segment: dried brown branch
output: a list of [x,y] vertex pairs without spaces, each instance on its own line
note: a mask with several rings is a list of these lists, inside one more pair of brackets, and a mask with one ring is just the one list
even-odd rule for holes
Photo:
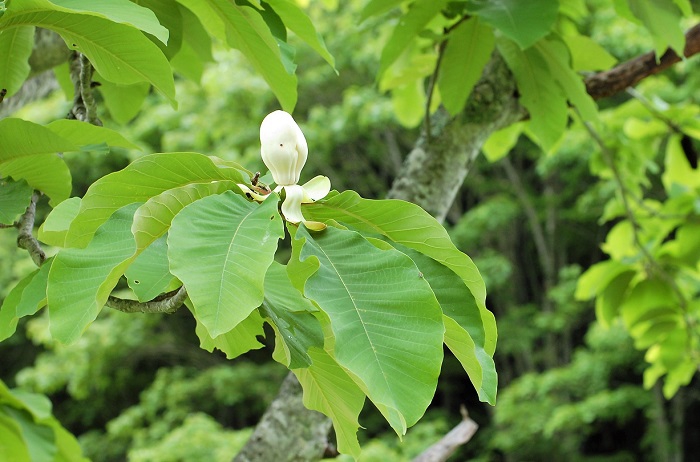
[[[592,75],[585,80],[587,91],[594,99],[600,99],[611,96],[635,85],[645,78],[658,73],[668,68],[682,59],[675,51],[668,49],[657,62],[656,55],[653,51],[620,64],[612,69]],[[685,58],[700,53],[700,23],[687,31],[684,53]]]

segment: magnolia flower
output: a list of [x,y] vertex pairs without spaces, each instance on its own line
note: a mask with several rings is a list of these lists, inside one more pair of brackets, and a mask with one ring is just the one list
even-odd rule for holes
[[[283,111],[277,110],[267,115],[262,122],[260,130],[261,150],[262,160],[270,171],[277,186],[274,191],[278,193],[284,189],[286,196],[281,207],[282,213],[287,221],[294,223],[303,222],[306,227],[313,230],[322,230],[327,226],[322,223],[304,219],[301,208],[302,203],[311,203],[326,196],[330,190],[330,180],[324,176],[318,176],[303,185],[298,185],[301,170],[306,162],[308,153],[308,146],[303,133],[290,114]],[[257,200],[264,200],[267,196],[257,194],[244,185],[239,185],[242,190]]]

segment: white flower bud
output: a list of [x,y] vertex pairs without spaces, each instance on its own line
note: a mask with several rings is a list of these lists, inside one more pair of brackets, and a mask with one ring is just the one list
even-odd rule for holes
[[275,183],[281,186],[294,185],[298,183],[301,171],[307,159],[308,149],[306,140],[301,130],[289,113],[278,110],[267,115],[262,122],[260,130],[261,150],[262,159],[274,178]]

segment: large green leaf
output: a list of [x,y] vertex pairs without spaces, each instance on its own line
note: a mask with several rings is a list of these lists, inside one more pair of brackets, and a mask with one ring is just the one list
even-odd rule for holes
[[186,287],[197,317],[213,338],[230,331],[262,303],[264,277],[277,249],[277,240],[284,236],[281,217],[277,210],[277,201],[271,198],[261,204],[250,202],[238,195],[228,191],[222,194],[205,197],[185,207],[173,220],[168,236],[168,253],[171,271]]
[[[197,320],[195,332],[200,340],[200,347],[210,352],[216,348],[225,353],[228,359],[233,359],[254,349],[259,349],[265,346],[257,338],[265,336],[263,319],[257,310],[253,310],[247,318],[242,321],[231,330],[214,338],[210,336],[207,330],[201,322]],[[194,309],[189,301],[186,306],[194,313]]]
[[38,270],[35,271],[26,276],[14,285],[7,295],[6,295],[0,308],[0,341],[4,340],[13,335],[16,329],[19,318],[17,314],[17,306],[19,305],[24,290],[38,273]]
[[327,62],[333,67],[335,67],[335,62],[333,57],[328,50],[322,38],[318,33],[314,25],[307,15],[301,9],[295,1],[287,0],[268,0],[268,2],[273,9],[280,17],[283,21],[285,26],[292,31],[322,57]]
[[62,7],[66,9],[96,15],[110,20],[116,23],[127,24],[135,27],[154,36],[163,43],[168,43],[169,31],[159,23],[158,19],[152,10],[141,6],[128,0],[49,0],[54,4]]
[[169,262],[167,256],[167,248],[166,235],[159,238],[141,252],[139,252],[137,257],[125,272],[127,282],[139,301],[143,302],[152,300],[160,294],[166,292],[175,279],[169,271]]
[[125,205],[137,202],[143,202],[168,190],[195,183],[203,183],[220,180],[228,180],[242,183],[246,181],[241,173],[235,168],[218,166],[210,157],[195,153],[166,153],[164,154],[153,154],[139,158],[123,170],[109,174],[92,184],[83,198],[78,216],[72,222],[66,238],[66,245],[71,246],[85,246],[90,240],[96,229],[115,211]]
[[17,118],[5,118],[0,121],[0,156],[0,162],[4,162],[10,160],[28,156],[68,151],[78,151],[80,147],[63,137],[56,134],[49,129],[40,125]]
[[[13,224],[18,217],[24,213],[30,202],[33,192],[32,188],[25,180],[15,181],[8,179],[0,179],[0,223],[8,225]],[[6,174],[0,163],[0,178],[4,177]]]
[[57,450],[55,443],[55,438],[53,429],[49,426],[36,424],[29,413],[25,410],[15,409],[9,406],[0,404],[0,407],[4,407],[4,413],[14,419],[19,425],[23,441],[28,449],[31,461],[44,462],[52,462],[56,454]]
[[550,149],[562,135],[565,129],[568,118],[568,107],[567,102],[545,59],[533,48],[523,51],[513,42],[506,39],[498,40],[498,48],[514,75],[520,94],[520,101],[530,114],[530,127],[545,150]]
[[471,292],[458,275],[445,266],[426,256],[414,250],[395,244],[400,251],[406,254],[414,261],[434,292],[442,309],[444,316],[450,320],[444,320],[446,328],[445,342],[450,349],[464,367],[481,400],[495,405],[498,382],[495,366],[493,359],[484,349],[485,335],[481,315],[475,299]]
[[397,200],[373,200],[363,199],[355,191],[346,191],[327,200],[322,200],[304,207],[304,213],[307,219],[319,221],[336,220],[364,233],[374,233],[383,235],[393,241],[415,250],[446,266],[458,275],[470,290],[480,310],[485,337],[483,346],[488,355],[493,355],[496,344],[496,325],[494,316],[485,306],[486,291],[483,280],[478,270],[470,258],[454,246],[443,226],[419,206],[408,202]]
[[233,181],[211,181],[204,183],[193,183],[167,190],[147,200],[135,213],[132,231],[136,240],[138,249],[144,249],[167,232],[174,217],[186,206],[204,197],[216,194],[220,194],[237,186]]
[[303,387],[303,403],[309,409],[318,411],[331,418],[336,436],[339,452],[343,454],[349,454],[356,458],[360,455],[360,447],[356,435],[359,428],[358,418],[364,404],[365,395],[348,375],[328,353],[319,348],[311,348],[308,353],[312,361],[311,367],[292,370]]
[[307,279],[303,295],[315,301],[328,316],[335,341],[333,354],[338,363],[355,377],[361,387],[399,435],[405,434],[407,427],[417,423],[434,396],[443,355],[442,348],[444,329],[440,307],[429,285],[420,275],[420,271],[409,257],[395,249],[380,250],[356,232],[332,227],[312,235],[301,226],[293,242],[294,246],[303,245],[300,255],[301,261],[312,259],[318,261],[318,270]]
[[383,49],[380,60],[380,68],[378,72],[380,76],[393,64],[431,20],[436,17],[449,1],[447,0],[417,0],[411,6],[407,13],[402,16]]
[[560,3],[556,0],[470,0],[468,8],[485,22],[501,32],[507,37],[516,42],[522,50],[528,48],[541,38],[549,34],[557,16]]
[[481,76],[484,67],[489,60],[495,45],[495,40],[492,28],[481,23],[477,16],[463,22],[452,32],[443,52],[442,61],[438,78],[438,86],[443,104],[448,111],[454,115],[461,112],[474,86]]
[[119,124],[126,124],[132,120],[139,112],[145,99],[148,95],[151,87],[148,83],[138,83],[130,85],[119,85],[106,80],[97,74],[93,80],[100,82],[99,91],[104,99],[104,104],[107,108],[112,118]]
[[24,26],[6,30],[0,30],[0,87],[7,91],[6,97],[12,97],[19,89],[30,73],[30,67],[28,63],[28,59],[31,54],[34,42],[34,32],[35,28],[32,26]]
[[297,82],[296,76],[288,73],[281,61],[281,53],[277,42],[259,13],[252,8],[238,5],[228,0],[177,0],[196,14],[204,26],[209,30],[211,34],[226,42],[232,47],[240,50],[251,63],[256,70],[266,81],[286,111],[291,112],[296,104],[297,94],[296,88]]
[[61,35],[70,47],[84,53],[101,76],[115,83],[130,84],[141,82],[150,82],[175,104],[175,90],[173,78],[169,63],[159,48],[135,28],[93,15],[67,12],[46,0],[24,0],[20,2],[13,2],[12,7],[0,20],[0,29],[7,29],[19,26],[33,25],[53,30]]
[[4,407],[0,406],[0,432],[3,436],[0,440],[0,454],[8,458],[8,460],[23,461],[27,461],[31,460],[29,451],[24,442],[21,435],[21,429],[18,423],[12,418],[2,411]]
[[547,63],[549,70],[564,92],[569,101],[577,108],[582,118],[587,121],[594,121],[598,118],[597,113],[597,107],[591,96],[587,92],[582,77],[573,70],[570,63],[570,58],[568,50],[564,43],[556,40],[541,40],[535,47]]
[[110,146],[122,147],[128,149],[141,150],[141,148],[127,139],[117,131],[104,127],[97,126],[76,120],[60,119],[47,124],[46,128],[78,145],[94,145],[104,143]]
[[289,278],[285,266],[273,261],[266,274],[264,287],[265,297],[261,311],[274,324],[285,355],[285,364],[291,369],[306,367],[311,364],[311,359],[307,353],[308,349],[313,346],[323,348],[324,336],[320,323],[310,312],[317,311],[316,307],[293,286]]
[[133,236],[130,231],[133,215],[139,204],[132,204],[117,211],[97,230],[94,238],[85,249],[63,249],[55,257],[49,273],[47,293],[50,319],[50,329],[54,338],[64,343],[71,343],[78,339],[87,326],[96,318],[119,279],[132,260],[136,247]]
[[181,50],[183,39],[183,28],[181,10],[179,6],[175,1],[151,0],[138,0],[138,4],[155,14],[157,21],[169,32],[168,41],[163,41],[158,39],[154,39],[154,43],[161,49],[166,57],[170,60]]
[[78,215],[81,199],[77,197],[73,197],[62,202],[55,207],[49,214],[40,227],[38,233],[39,240],[49,245],[60,247],[65,247],[65,237],[72,221]]
[[651,34],[651,36],[654,41],[657,60],[660,58],[669,46],[680,56],[683,56],[685,41],[685,37],[684,32],[681,26],[681,12],[678,7],[667,0],[629,0],[629,7],[633,14],[641,21]]
[[34,156],[19,158],[5,162],[0,163],[0,171],[3,175],[7,175],[17,180],[24,179],[32,188],[40,191],[51,198],[50,205],[55,206],[69,197],[72,187],[72,180],[70,171],[64,160],[56,154],[42,154]]

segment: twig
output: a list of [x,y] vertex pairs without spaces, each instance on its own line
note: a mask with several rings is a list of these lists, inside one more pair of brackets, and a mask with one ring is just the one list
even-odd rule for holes
[[187,296],[186,288],[182,285],[179,289],[163,295],[155,300],[147,302],[140,302],[133,300],[121,299],[110,295],[105,306],[113,309],[127,313],[173,313],[181,307]]
[[461,406],[460,411],[462,415],[462,421],[442,438],[441,440],[431,446],[422,453],[412,460],[414,462],[442,462],[447,460],[456,450],[460,446],[468,442],[479,428],[477,424],[469,417],[465,407]]
[[34,225],[36,212],[36,205],[40,195],[39,191],[34,191],[31,198],[30,203],[25,212],[20,218],[18,222],[18,234],[17,243],[18,247],[27,250],[34,263],[39,267],[45,262],[46,256],[39,243],[32,233]]
[[81,53],[80,56],[80,94],[85,107],[85,117],[87,122],[94,125],[102,126],[102,123],[97,116],[97,107],[92,90],[92,78],[94,69],[87,56]]

